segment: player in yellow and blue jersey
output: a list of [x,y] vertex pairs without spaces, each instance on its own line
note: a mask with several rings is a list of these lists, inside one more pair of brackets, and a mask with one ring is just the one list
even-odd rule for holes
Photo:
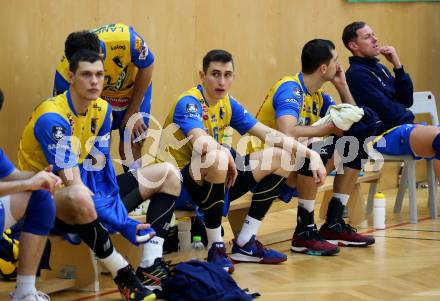
[[[9,160],[4,152],[0,148],[0,233],[14,225],[20,220],[24,219],[23,228],[20,238],[20,242],[18,254],[19,265],[17,270],[16,287],[11,296],[11,301],[46,301],[50,298],[45,294],[36,290],[35,286],[37,269],[43,252],[48,235],[53,226],[55,218],[55,204],[52,198],[51,194],[55,193],[61,183],[61,179],[51,172],[51,166],[47,167],[37,173],[18,170]],[[7,250],[0,250],[0,274],[9,273],[15,270],[15,262],[3,257]],[[3,95],[0,89],[0,110],[3,102]],[[13,260],[17,259],[15,254],[11,254]],[[10,250],[15,253],[16,245]],[[7,239],[4,234],[0,239]]]
[[[292,76],[286,76],[276,83],[270,90],[257,115],[257,119],[263,123],[280,131],[291,137],[327,137],[324,141],[313,143],[312,148],[318,150],[324,163],[328,162],[332,157],[339,138],[343,136],[354,136],[357,140],[359,149],[353,159],[343,164],[343,174],[336,174],[333,197],[330,202],[325,223],[318,233],[314,220],[314,207],[317,190],[317,186],[314,182],[308,169],[308,161],[299,170],[299,174],[295,173],[291,174],[298,190],[298,200],[297,225],[293,236],[291,250],[312,255],[331,255],[339,252],[339,247],[325,240],[338,244],[353,246],[364,246],[374,243],[374,238],[357,234],[353,228],[345,223],[342,217],[343,211],[358,175],[362,167],[362,159],[367,159],[363,143],[367,137],[374,134],[377,127],[372,117],[368,124],[367,119],[370,115],[366,110],[363,119],[345,132],[339,129],[332,123],[316,126],[310,126],[325,116],[330,106],[335,104],[330,95],[326,94],[321,88],[325,82],[330,81],[338,91],[343,103],[355,104],[349,90],[342,70],[338,62],[338,57],[333,43],[327,40],[315,39],[305,44],[302,51],[302,71]],[[280,198],[287,202],[292,198],[293,188],[286,184],[281,191]],[[344,142],[339,153],[345,156],[347,150]]]
[[[202,83],[180,95],[170,110],[165,122],[157,160],[172,162],[181,169],[183,180],[182,192],[176,203],[176,208],[186,208],[188,204],[199,207],[203,211],[208,241],[208,261],[218,265],[232,274],[234,268],[233,263],[226,253],[221,233],[222,214],[227,214],[229,203],[253,189],[252,203],[242,229],[233,245],[231,258],[236,261],[268,263],[278,263],[286,260],[287,256],[274,250],[264,248],[255,238],[263,218],[277,195],[289,172],[281,166],[283,157],[289,160],[300,150],[316,164],[314,167],[315,181],[322,182],[325,176],[325,169],[317,153],[305,147],[294,140],[260,123],[238,102],[228,94],[235,76],[232,55],[224,50],[212,50],[206,54],[203,60],[203,69],[200,73]],[[265,151],[261,151],[242,156],[221,143],[228,139],[227,127],[232,127],[242,135],[249,133],[258,137],[275,146]]]
[[[124,151],[124,143],[130,143],[147,130],[149,119],[147,115],[137,119],[131,133],[124,134],[124,130],[130,117],[139,112],[149,114],[151,107],[152,85],[151,81],[154,63],[154,57],[143,38],[130,26],[118,23],[110,24],[88,31],[72,32],[65,41],[65,54],[56,70],[54,86],[54,95],[62,93],[69,88],[68,77],[70,57],[80,49],[87,49],[103,53],[105,75],[103,92],[100,96],[111,104],[113,117],[112,130],[119,130],[120,138],[119,152],[122,160],[127,160],[123,166],[125,171],[138,168],[139,164],[135,162],[141,157],[142,141],[130,144],[133,154],[127,157]],[[131,160],[132,156],[135,161]]]
[[[98,53],[87,50],[80,50],[71,57],[69,78],[70,88],[64,93],[41,103],[35,110],[22,135],[19,152],[19,165],[26,169],[39,170],[47,162],[51,163],[66,187],[54,198],[70,205],[70,210],[58,210],[56,225],[62,232],[77,233],[109,270],[126,300],[153,300],[156,296],[141,284],[139,277],[146,278],[145,271],[148,266],[153,266],[158,258],[161,263],[163,241],[173,212],[175,200],[180,192],[179,172],[169,164],[156,164],[116,177],[110,154],[111,106],[100,97],[104,79],[103,63]],[[145,243],[141,266],[137,277],[132,268],[120,254],[113,248],[108,232],[118,231],[133,244]],[[150,206],[148,210],[148,221],[155,229],[157,237],[151,238],[152,230],[148,224],[140,223],[128,217],[127,210],[131,210],[147,198],[151,198]]]

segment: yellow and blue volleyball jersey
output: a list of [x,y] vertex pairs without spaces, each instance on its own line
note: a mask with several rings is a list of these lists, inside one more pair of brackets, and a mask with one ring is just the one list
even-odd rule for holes
[[323,117],[324,117],[329,107],[336,104],[332,98],[321,89],[312,94],[309,93],[303,81],[302,73],[297,73],[296,75],[284,77],[280,80],[271,88],[257,114],[257,120],[275,129],[276,119],[284,115],[290,115],[298,119],[297,125],[309,126]]
[[229,139],[226,129],[230,127],[234,128],[242,135],[248,132],[257,122],[255,118],[245,110],[243,106],[231,96],[227,95],[212,106],[205,100],[203,93],[203,87],[199,85],[180,95],[177,100],[171,108],[166,118],[164,125],[157,157],[158,161],[164,161],[174,163],[177,167],[182,168],[190,162],[193,148],[192,144],[187,137],[188,133],[195,128],[199,128],[204,130],[218,142],[221,143]]
[[[267,95],[256,116],[257,120],[270,127],[276,129],[276,119],[285,115],[289,115],[297,118],[297,124],[292,126],[300,125],[305,126],[309,126],[318,120],[324,117],[329,107],[335,104],[331,96],[325,93],[322,89],[318,89],[315,93],[310,94],[304,83],[301,71],[293,76],[285,76],[272,86]],[[254,138],[247,151],[249,153],[260,150],[264,147],[258,138]]]
[[[110,154],[111,110],[111,106],[104,100],[100,98],[91,102],[85,115],[78,115],[75,111],[69,91],[42,102],[34,111],[24,130],[19,147],[19,167],[24,170],[39,171],[45,168],[49,164],[53,164],[54,172],[78,166],[82,182],[93,192],[93,199],[99,219],[110,232],[119,232],[132,242],[136,244],[136,226],[139,222],[129,218],[126,210],[120,198],[118,185]],[[98,164],[94,163],[93,159],[97,159]]]
[[109,140],[110,136],[111,108],[106,101],[100,98],[90,103],[87,114],[83,116],[76,113],[70,96],[70,90],[64,93],[44,101],[35,108],[29,121],[24,130],[19,144],[18,161],[20,170],[38,171],[42,170],[51,163],[55,171],[91,163],[85,160],[92,151],[98,151],[105,154],[108,153],[108,145],[101,140]]
[[[154,62],[154,56],[143,39],[136,33],[132,27],[120,23],[106,25],[90,31],[96,34],[101,42],[101,50],[104,56],[104,67],[105,73],[104,88],[101,97],[106,100],[111,104],[114,111],[125,110],[128,105],[132,95],[135,79],[138,69],[146,68]],[[68,60],[63,56],[56,70],[54,86],[54,95],[62,93],[69,88],[68,78],[69,66]]]

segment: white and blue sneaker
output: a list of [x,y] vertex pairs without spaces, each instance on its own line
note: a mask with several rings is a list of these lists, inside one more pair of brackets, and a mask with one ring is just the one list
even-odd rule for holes
[[275,250],[266,248],[257,240],[255,234],[251,238],[244,246],[240,247],[234,239],[233,242],[232,252],[230,257],[235,261],[240,262],[251,262],[267,264],[274,264],[283,262],[287,260],[287,256],[286,255]]

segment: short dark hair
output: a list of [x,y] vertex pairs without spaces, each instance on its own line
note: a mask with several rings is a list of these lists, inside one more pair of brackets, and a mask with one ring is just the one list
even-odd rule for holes
[[335,45],[329,40],[319,39],[315,39],[310,41],[305,44],[302,50],[301,58],[302,68],[302,72],[306,74],[310,74],[314,72],[323,64],[328,65],[333,56],[334,55],[330,52],[335,49]]
[[219,62],[226,63],[231,62],[234,67],[233,57],[228,51],[219,49],[209,51],[204,57],[203,60],[203,71],[206,73],[209,66],[211,62]]
[[97,52],[85,49],[82,49],[76,52],[75,52],[71,58],[69,63],[70,63],[69,67],[70,71],[74,73],[78,68],[79,63],[82,62],[88,62],[93,63],[97,61],[101,61],[102,63],[102,59],[101,56]]
[[362,28],[366,25],[366,23],[362,21],[356,21],[346,26],[343,31],[342,38],[344,44],[347,49],[351,51],[351,50],[348,45],[349,43],[357,38],[357,30],[361,29]]
[[65,42],[65,56],[69,62],[71,57],[78,51],[82,49],[87,49],[99,53],[100,51],[100,42],[97,35],[88,31],[81,31],[77,32],[70,33]]
[[0,90],[0,110],[1,110],[3,103],[4,99],[4,95],[1,89]]

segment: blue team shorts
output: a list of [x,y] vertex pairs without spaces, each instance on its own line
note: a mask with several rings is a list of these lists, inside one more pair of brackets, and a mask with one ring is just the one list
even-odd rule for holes
[[[125,140],[124,139],[124,129],[121,129],[120,127],[122,123],[126,110],[121,110],[123,111],[112,111],[112,115],[113,119],[112,124],[112,130],[117,130],[118,128],[121,141]],[[143,100],[141,104],[140,109],[139,111],[145,113],[150,114],[151,108],[152,88],[152,84],[150,84],[150,85],[145,93]],[[144,117],[144,122],[147,127],[148,127],[149,123],[149,117]]]
[[0,239],[2,239],[1,236],[5,229],[4,228],[5,218],[4,207],[2,201],[3,198],[6,201],[10,201],[8,200],[10,197],[8,195],[6,196],[0,197]]
[[375,142],[373,145],[374,148],[381,153],[388,155],[410,155],[414,157],[414,158],[418,158],[411,149],[410,142],[410,135],[411,133],[417,125],[413,124],[404,124],[394,128],[387,133],[383,134],[382,138]]

